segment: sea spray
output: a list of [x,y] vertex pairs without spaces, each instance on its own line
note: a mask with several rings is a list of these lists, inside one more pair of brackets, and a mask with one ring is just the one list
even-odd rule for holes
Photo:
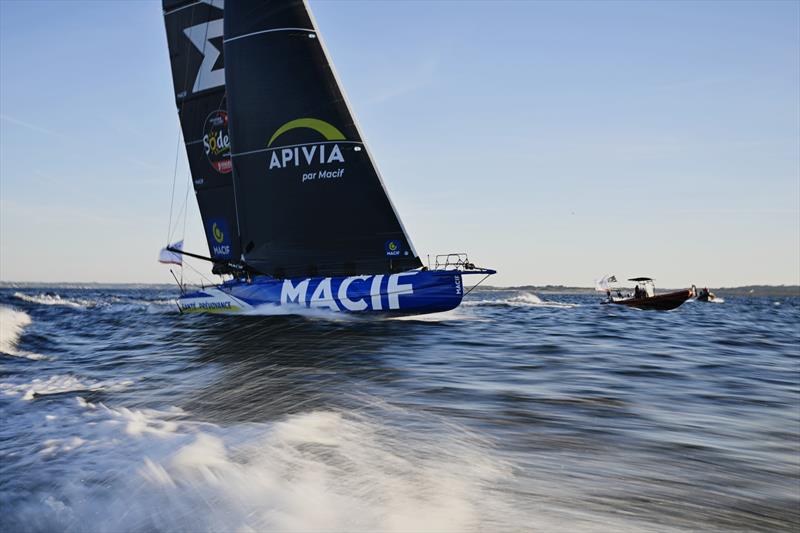
[[77,309],[84,309],[92,306],[96,303],[92,300],[82,299],[73,299],[63,298],[57,294],[37,294],[33,295],[17,292],[13,294],[16,299],[26,302],[43,305],[51,305],[69,307]]
[[0,351],[8,354],[12,354],[16,353],[17,343],[24,327],[31,323],[31,319],[27,313],[3,306],[0,306]]
[[18,348],[19,341],[24,329],[31,323],[31,318],[27,313],[5,306],[0,306],[0,352],[8,355],[36,360],[45,359],[45,356],[38,354],[25,351]]
[[521,307],[539,307],[562,308],[571,308],[578,307],[579,304],[561,302],[557,301],[543,300],[535,294],[528,292],[523,292],[511,294],[504,292],[497,295],[487,292],[481,292],[475,297],[470,299],[466,299],[462,302],[462,306],[498,306]]
[[413,530],[464,531],[486,529],[505,522],[513,524],[514,502],[493,490],[499,481],[512,475],[510,465],[493,457],[484,441],[448,424],[435,434],[420,434],[412,444],[397,429],[381,423],[378,418],[354,412],[314,411],[289,416],[275,422],[222,426],[194,421],[180,408],[164,411],[115,408],[80,400],[71,414],[60,417],[61,435],[43,443],[37,460],[67,462],[77,469],[89,468],[98,455],[114,466],[100,486],[70,478],[59,480],[44,493],[16,503],[9,525],[32,523],[35,529],[73,529],[91,521],[95,530],[129,531],[142,528],[160,530],[229,531],[409,531]]

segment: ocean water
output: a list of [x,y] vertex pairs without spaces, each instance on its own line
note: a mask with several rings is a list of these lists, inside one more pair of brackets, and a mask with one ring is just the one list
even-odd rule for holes
[[539,295],[522,291],[475,291],[457,311],[417,318],[370,320],[315,316],[181,316],[174,307],[172,289],[156,287],[76,289],[70,288],[0,288],[0,531],[405,531],[797,531],[800,527],[800,298],[727,298],[724,304],[689,303],[669,313],[597,305],[597,296]]

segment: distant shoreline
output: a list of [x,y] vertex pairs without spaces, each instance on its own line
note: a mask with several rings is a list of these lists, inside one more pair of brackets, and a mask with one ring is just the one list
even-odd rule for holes
[[[734,287],[709,287],[710,291],[719,296],[763,296],[786,297],[800,297],[800,285],[749,285]],[[593,287],[574,287],[555,285],[538,286],[532,285],[523,286],[500,287],[488,286],[481,286],[479,290],[491,291],[524,290],[545,294],[597,294]],[[657,292],[664,292],[672,290],[678,290],[685,287],[671,289],[658,287]]]
[[[18,288],[22,289],[31,288],[37,289],[48,288],[87,289],[118,288],[176,288],[175,284],[163,283],[113,283],[91,282],[24,282],[0,281],[0,288]],[[800,285],[745,285],[747,286],[709,288],[710,291],[720,296],[762,296],[785,297],[800,297]],[[555,285],[530,285],[502,287],[487,285],[480,285],[477,290],[484,291],[507,291],[512,290],[527,291],[544,294],[594,294],[597,292],[591,287],[578,287]],[[672,290],[667,288],[658,288],[662,291]]]

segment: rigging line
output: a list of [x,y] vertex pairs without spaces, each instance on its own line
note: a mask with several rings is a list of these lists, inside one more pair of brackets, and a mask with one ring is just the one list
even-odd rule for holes
[[171,189],[171,195],[168,228],[167,240],[166,244],[169,244],[172,233],[172,221],[174,205],[174,194],[176,182],[177,170],[180,146],[181,142],[181,132],[180,119],[178,122],[178,139],[176,147],[173,177]]
[[[184,208],[183,229],[181,237],[182,242],[185,242],[186,230],[186,225],[188,218],[188,199],[189,189],[192,185],[192,179],[191,174],[189,171],[187,174],[188,181],[184,201]],[[183,264],[183,260],[181,263],[181,281],[183,281],[184,273]]]
[[185,262],[186,267],[193,271],[207,282],[208,282],[208,284],[212,286],[216,286],[217,284],[208,278],[201,272],[195,268],[187,261],[182,261],[182,267]]
[[[173,232],[172,227],[172,223],[174,204],[174,195],[177,175],[177,171],[182,133],[181,128],[181,118],[185,99],[183,99],[178,109],[178,139],[176,148],[173,177],[171,189],[170,212],[169,216],[167,241],[168,246]],[[185,53],[186,63],[183,84],[184,88],[188,80],[189,68],[189,64],[188,57],[192,43],[187,38]],[[196,10],[193,8],[190,20],[190,27],[194,26]],[[164,15],[165,30],[169,39],[166,16],[166,12]]]
[[[169,237],[168,244],[171,244],[176,235],[177,229],[179,225],[183,215],[185,214],[187,198],[185,198],[183,203],[174,218],[175,220],[175,225],[170,228],[170,232]],[[183,219],[185,220],[185,216]]]
[[188,217],[188,197],[189,189],[192,185],[191,171],[187,170],[187,175],[188,181],[184,201],[175,218],[175,225],[170,232],[170,242],[176,235],[178,227],[183,219],[183,235],[185,238],[185,233],[186,221]]
[[185,196],[184,201],[184,209],[183,228],[181,236],[185,240],[186,232],[186,226],[188,218],[188,202],[189,190],[193,185],[191,173],[189,172],[187,175],[187,184]]
[[245,262],[245,257],[244,248],[242,244],[242,230],[238,205],[237,180],[237,174],[234,168],[234,161],[231,156],[231,180],[233,191],[234,207],[236,218],[236,233],[238,240],[238,246],[240,254],[240,258],[237,259]]
[[491,276],[491,274],[487,274],[476,284],[467,291],[462,297],[462,298],[467,296],[469,294],[489,277]]

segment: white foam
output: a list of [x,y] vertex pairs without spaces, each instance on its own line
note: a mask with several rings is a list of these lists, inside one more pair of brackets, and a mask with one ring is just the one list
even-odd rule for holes
[[54,375],[47,378],[36,378],[31,381],[12,381],[0,382],[0,393],[6,396],[18,397],[24,400],[33,400],[38,396],[42,396],[72,392],[95,392],[103,390],[112,391],[121,390],[133,383],[129,380],[111,381],[97,381],[83,380],[71,375]]
[[720,304],[725,302],[724,298],[716,297],[712,298],[714,299],[710,299],[704,302],[696,299],[697,298],[691,298],[686,301],[686,303],[716,303]]
[[31,323],[31,319],[27,313],[3,306],[0,306],[0,351],[11,354],[15,352],[18,341],[24,327]]
[[[290,416],[274,423],[240,424],[225,427],[188,420],[181,410],[160,411],[113,408],[81,401],[78,421],[67,427],[63,416],[49,423],[58,424],[58,435],[41,443],[38,455],[42,461],[56,459],[70,468],[47,485],[46,492],[57,499],[48,502],[45,493],[28,499],[26,505],[14,509],[16,521],[34,517],[40,529],[57,529],[84,523],[102,531],[153,530],[230,531],[460,531],[496,529],[497,523],[520,524],[516,515],[520,502],[511,502],[512,494],[497,491],[495,485],[513,476],[511,466],[492,457],[486,443],[464,431],[446,426],[435,432],[417,432],[412,440],[405,432],[382,425],[377,418],[321,410]],[[95,472],[105,479],[102,484],[80,482],[82,478]]]
[[[390,406],[391,412],[362,413],[319,410],[288,416],[273,422],[219,425],[193,420],[178,407],[164,410],[115,408],[77,398],[75,403],[41,404],[58,410],[59,416],[45,421],[34,408],[11,413],[30,425],[38,440],[27,444],[23,476],[33,489],[7,510],[3,521],[17,529],[48,530],[81,529],[87,523],[96,531],[281,531],[285,532],[382,531],[556,531],[567,525],[571,531],[634,531],[644,529],[624,520],[546,505],[516,484],[517,467],[499,458],[488,441],[460,427],[431,416]],[[414,429],[384,422],[412,415]],[[548,496],[559,502],[555,488],[545,486]]]
[[25,312],[4,306],[0,306],[0,352],[14,356],[37,360],[47,358],[42,355],[29,352],[18,349],[18,345],[19,339],[25,327],[31,323],[30,316]]
[[149,300],[119,297],[111,297],[100,299],[78,298],[66,298],[56,294],[50,293],[28,294],[16,291],[13,296],[19,300],[30,303],[41,305],[66,307],[79,310],[95,309],[105,313],[115,313],[138,312],[155,313],[178,312],[174,300]]
[[480,322],[489,321],[489,319],[475,314],[462,307],[458,307],[448,311],[418,315],[410,315],[406,316],[390,317],[393,320],[432,322],[465,321],[476,321]]
[[18,299],[27,302],[42,305],[51,305],[69,307],[77,309],[84,309],[92,306],[96,304],[95,301],[83,299],[73,299],[63,298],[57,294],[44,294],[30,295],[23,293],[15,292],[13,296]]
[[133,300],[125,302],[104,302],[98,305],[103,313],[118,314],[133,312],[144,312],[150,314],[173,313],[179,312],[174,300],[164,301],[155,301]]
[[301,316],[307,318],[334,321],[343,321],[358,320],[365,317],[355,313],[335,311],[328,308],[323,308],[315,307],[311,308],[300,305],[292,304],[279,305],[266,303],[255,306],[241,313],[242,315],[257,316]]
[[508,298],[475,300],[465,300],[462,305],[469,306],[495,306],[530,307],[567,308],[579,307],[579,304],[568,303],[543,300],[533,293],[524,292]]
[[74,450],[85,443],[86,441],[79,437],[75,436],[68,439],[49,439],[43,442],[43,448],[39,450],[39,454],[47,456],[67,452]]

